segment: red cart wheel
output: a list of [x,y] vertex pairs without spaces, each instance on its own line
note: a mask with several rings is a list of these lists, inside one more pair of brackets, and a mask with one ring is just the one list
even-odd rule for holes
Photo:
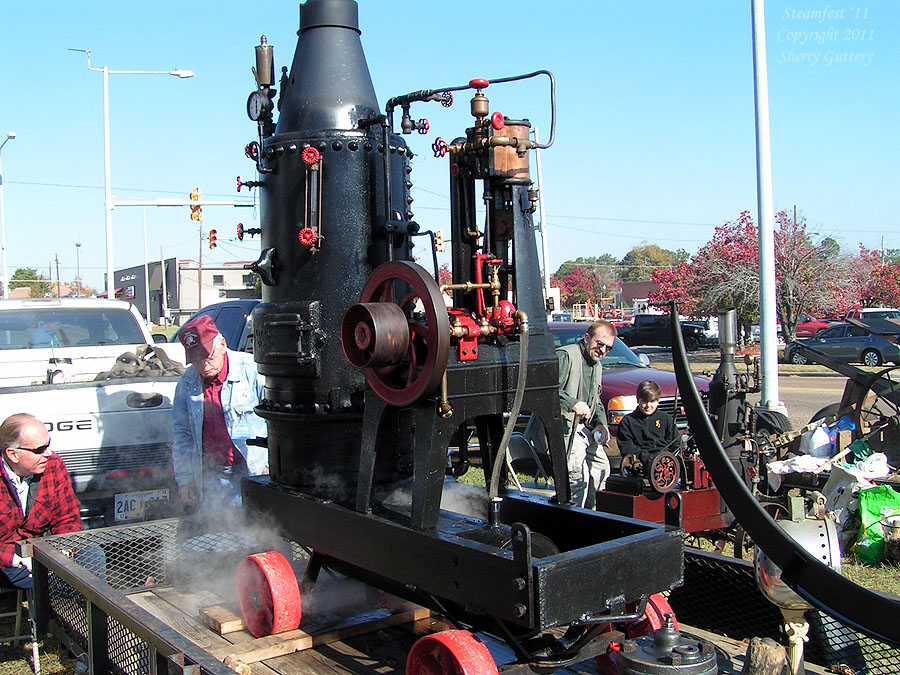
[[663,494],[667,493],[675,489],[681,476],[680,464],[678,459],[675,455],[668,451],[661,451],[651,460],[649,471],[649,481],[652,488],[657,492]]
[[297,579],[287,559],[278,551],[269,551],[264,553],[255,554],[245,557],[239,565],[237,573],[237,588],[243,622],[247,630],[255,637],[261,637],[293,630],[299,626],[301,618],[301,599]]
[[464,630],[449,630],[428,635],[419,639],[413,646],[407,658],[406,675],[498,675],[498,669],[486,646],[471,633]]
[[[449,317],[438,285],[423,267],[407,261],[387,262],[377,268],[362,290],[359,303],[350,307],[344,315],[341,328],[341,339],[345,355],[353,366],[363,367],[367,382],[379,397],[391,405],[400,406],[408,405],[436,390],[446,370],[450,344]],[[425,318],[412,318],[416,299],[421,300]],[[378,312],[378,304],[395,305]],[[405,294],[401,299],[396,299],[398,293]]]

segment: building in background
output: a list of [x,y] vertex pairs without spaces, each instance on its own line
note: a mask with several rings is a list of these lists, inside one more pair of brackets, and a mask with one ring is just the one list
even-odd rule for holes
[[[202,277],[198,285],[198,263],[192,260],[171,258],[165,260],[165,304],[163,300],[163,276],[160,261],[153,261],[148,264],[149,283],[150,321],[159,325],[165,313],[169,323],[179,324],[203,306],[228,299],[260,298],[261,294],[257,274],[243,268],[245,262],[227,263],[223,265],[203,265]],[[115,271],[116,299],[129,300],[144,316],[146,301],[144,266],[140,265]]]

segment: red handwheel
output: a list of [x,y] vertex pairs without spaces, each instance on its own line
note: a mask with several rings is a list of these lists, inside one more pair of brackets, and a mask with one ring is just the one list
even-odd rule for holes
[[461,630],[449,630],[428,635],[419,639],[413,646],[407,658],[406,675],[498,675],[498,669],[487,647],[469,631]]
[[301,599],[297,579],[287,559],[276,550],[246,556],[239,564],[237,574],[237,588],[243,622],[246,629],[255,637],[261,637],[293,630],[299,626],[301,618]]

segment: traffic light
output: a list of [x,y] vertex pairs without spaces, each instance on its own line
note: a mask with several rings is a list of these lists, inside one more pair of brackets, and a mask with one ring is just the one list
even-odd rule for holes
[[444,252],[444,248],[443,235],[441,231],[435,231],[435,250],[438,252]]
[[[199,204],[191,204],[191,219],[195,221],[202,221],[202,205],[198,203]],[[202,197],[200,188],[196,188],[190,191],[190,200],[193,202],[200,202]]]
[[208,237],[209,245],[209,249],[215,249],[217,246],[217,229],[210,229]]

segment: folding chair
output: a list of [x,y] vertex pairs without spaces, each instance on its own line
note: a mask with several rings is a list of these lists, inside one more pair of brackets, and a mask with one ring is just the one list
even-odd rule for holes
[[15,593],[15,610],[4,612],[0,612],[0,619],[4,619],[15,617],[14,629],[12,634],[0,636],[0,642],[11,642],[14,646],[18,646],[20,642],[31,638],[31,632],[22,633],[22,627],[23,611],[26,598],[26,591],[14,588],[0,588],[0,603],[4,597]]

